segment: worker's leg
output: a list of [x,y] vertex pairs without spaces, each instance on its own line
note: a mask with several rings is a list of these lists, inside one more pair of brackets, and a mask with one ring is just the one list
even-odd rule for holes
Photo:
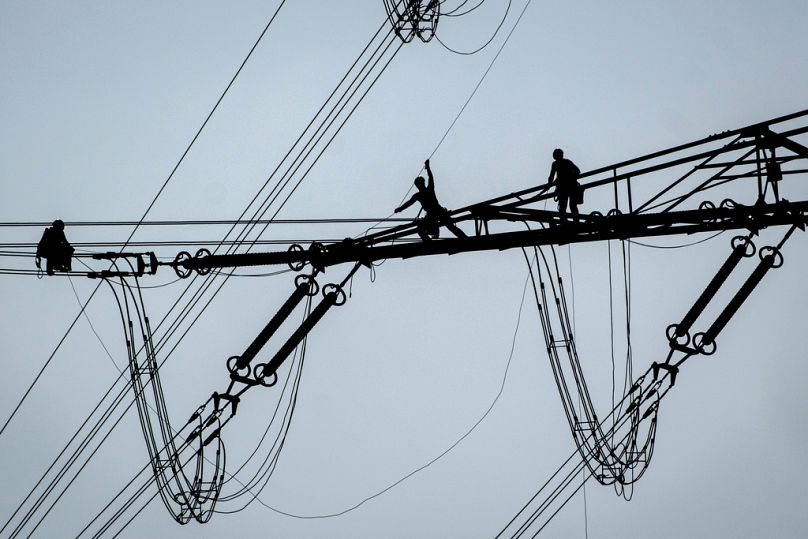
[[557,194],[559,206],[559,212],[561,221],[564,221],[566,217],[566,211],[567,207],[568,197],[565,193],[561,193]]
[[464,238],[468,236],[458,227],[452,222],[448,215],[441,217],[441,223],[454,234],[457,238]]
[[575,222],[578,223],[579,221],[579,212],[577,203],[574,197],[573,196],[570,200],[570,210]]
[[428,233],[427,228],[423,222],[422,221],[417,224],[416,229],[418,234],[424,242],[425,241],[429,241],[432,239],[431,238]]

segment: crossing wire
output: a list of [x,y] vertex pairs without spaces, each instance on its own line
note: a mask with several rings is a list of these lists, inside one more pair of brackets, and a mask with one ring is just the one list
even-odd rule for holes
[[[497,53],[480,80],[475,87],[472,93],[466,101],[455,119],[445,133],[435,149],[435,152],[439,148],[443,141],[451,130],[459,117],[462,113],[477,91],[503,49],[525,12],[530,3],[530,0],[528,0],[516,22]],[[324,518],[330,516],[336,516],[339,514],[343,514],[348,511],[352,510],[381,493],[379,493],[362,501],[354,507],[339,513],[330,515],[321,515],[310,517],[297,517],[300,518]],[[169,351],[169,355],[176,349],[176,345]],[[265,224],[267,225],[273,222],[272,218]],[[210,304],[210,300],[203,308],[204,309]],[[217,293],[222,288],[220,286],[215,293]],[[396,483],[387,488],[392,488]],[[286,513],[290,516],[297,516]],[[269,508],[272,509],[278,511],[273,508]]]
[[[131,240],[139,225],[140,221],[144,220],[146,216],[153,206],[157,199],[173,176],[176,171],[187,155],[193,145],[219,105],[257,46],[260,42],[275,19],[286,0],[283,0],[272,16],[259,37],[224,91],[221,95],[181,157],[163,184],[160,190],[129,237],[127,241]],[[80,311],[68,329],[31,385],[25,393],[6,422],[0,430],[0,435],[4,432],[11,419],[15,416],[20,407],[53,358],[60,347],[80,317],[81,317],[90,301],[95,295],[102,283],[99,282],[88,299],[85,302]],[[59,455],[61,456],[75,437],[98,408],[97,406],[91,413],[76,433],[71,439]],[[46,475],[43,475],[38,483],[25,499],[23,503],[27,500]],[[99,430],[94,428],[90,438],[85,440],[85,442],[91,440]],[[109,391],[105,395],[99,405],[109,393],[120,378],[120,376],[113,384]],[[6,523],[3,529],[9,524],[20,508],[19,508]],[[111,416],[106,413],[102,422],[99,427]],[[27,272],[14,272],[14,274],[31,274]],[[122,416],[115,424],[116,426],[122,417]],[[10,272],[1,272],[4,273],[12,273]]]
[[[286,0],[282,0],[248,53],[207,116],[167,177],[128,237],[124,244],[123,250],[137,231],[172,178],[186,157],[240,73],[275,20]],[[101,286],[99,282],[69,326],[49,357],[0,429],[0,437],[4,433],[7,427],[18,411],[76,324],[86,310],[87,306],[94,297]]]
[[[292,219],[250,220],[239,220],[227,219],[213,220],[209,219],[185,220],[127,221],[65,221],[65,227],[88,227],[92,228],[107,227],[127,227],[131,226],[150,227],[214,226],[250,224],[272,224],[276,225],[287,224],[325,224],[329,225],[336,224],[372,223],[378,221],[378,218],[368,218],[324,218]],[[39,228],[51,226],[52,222],[40,221],[8,221],[0,223],[0,228]],[[391,218],[391,222],[406,222],[410,220],[403,218]]]
[[[428,468],[448,454],[471,434],[488,417],[503,393],[508,374],[515,350],[516,340],[521,322],[523,309],[530,277],[527,276],[523,288],[509,354],[499,389],[493,400],[479,419],[461,436],[446,449],[426,463],[420,466],[381,490],[364,498],[359,502],[352,506],[340,511],[328,514],[312,515],[299,515],[280,510],[267,504],[259,498],[260,490],[256,492],[235,477],[237,472],[228,475],[242,485],[243,489],[253,495],[250,502],[257,501],[266,508],[283,515],[299,519],[321,519],[341,516],[357,509],[366,503],[384,494],[418,473]],[[137,478],[141,474],[147,469],[148,463],[132,478],[80,533],[79,536],[83,534]],[[133,521],[157,495],[156,492],[133,516],[124,527]],[[133,504],[139,496],[145,493],[145,485],[126,503],[129,505]],[[234,511],[227,511],[217,510],[218,513],[230,513],[242,511],[246,506]],[[123,512],[119,510],[117,514],[119,518]]]
[[[123,396],[123,392],[119,396],[121,397],[112,405],[111,409],[117,406],[121,401]],[[348,118],[346,118],[339,127],[337,132],[339,132],[344,125]],[[358,106],[358,102],[353,108],[349,114],[349,116],[355,111],[357,106]],[[374,80],[372,84],[375,84],[381,74],[381,73],[378,74]],[[211,298],[203,308],[203,313],[205,308],[209,305],[212,298]],[[190,327],[186,329],[186,330],[181,337],[181,338],[185,336],[190,328]],[[332,141],[336,135],[336,133],[335,133],[328,142],[329,145],[331,141]],[[385,65],[384,68],[385,69],[392,59],[392,56]],[[177,345],[180,344],[178,343],[180,342],[176,343],[174,347],[169,354],[175,350]],[[199,317],[202,313],[200,312],[196,317],[193,322],[195,322]],[[325,147],[320,153],[317,158],[318,159],[322,154],[325,149]],[[363,94],[362,99],[366,95],[370,88]],[[110,416],[107,416],[106,418],[102,420],[102,422],[107,420],[106,419]],[[396,51],[397,53],[400,48],[400,44],[399,47]],[[299,180],[297,185],[299,185],[301,180],[303,179]],[[127,406],[127,411],[130,406],[131,408],[131,402],[128,408]],[[310,166],[308,170],[312,170]],[[94,433],[90,435],[94,437]],[[219,290],[222,289],[220,285]],[[166,360],[167,358],[169,356],[166,356]],[[125,393],[125,389],[124,387],[124,391]],[[287,199],[285,200],[288,200],[288,196]],[[163,363],[165,360],[164,358]],[[117,426],[117,421],[116,424]]]
[[[287,198],[286,200],[288,200],[288,195]],[[298,184],[299,186],[299,181]],[[333,141],[333,138],[332,139]]]
[[[333,98],[361,59],[370,48],[380,33],[387,25],[385,20],[356,59],[319,109],[312,118],[309,123],[278,164],[239,217],[238,221],[242,220],[252,206],[280,169]],[[212,278],[208,276],[200,288],[193,295],[176,319],[174,325],[180,324],[187,315],[187,311],[195,306],[201,297],[212,284]],[[156,331],[160,329],[170,313],[177,307],[185,294],[189,291],[196,281],[198,276],[194,277],[186,288],[157,327]],[[273,188],[270,193],[259,206],[259,210],[254,213],[248,223],[253,221],[261,216],[260,210],[275,192],[276,188]],[[243,232],[238,235],[234,246],[239,242],[243,242],[250,228],[246,228]],[[233,225],[225,236],[225,240],[237,228]],[[369,65],[369,61],[360,69],[360,73]],[[358,78],[358,76],[350,83],[349,89]],[[234,248],[229,248],[226,253],[232,253]],[[386,37],[393,33],[390,29]],[[325,117],[330,117],[334,110]],[[309,146],[310,140],[304,147]],[[215,254],[219,249],[214,249]],[[172,331],[166,332],[170,335]]]

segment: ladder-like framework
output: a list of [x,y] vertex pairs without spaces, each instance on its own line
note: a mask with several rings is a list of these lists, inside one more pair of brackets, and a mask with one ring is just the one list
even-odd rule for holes
[[[588,197],[607,191],[614,202],[609,211],[589,213],[576,223],[556,212],[538,208],[539,204],[555,197],[550,185],[541,185],[451,211],[451,221],[457,225],[472,224],[474,233],[465,238],[448,238],[430,241],[400,241],[415,236],[422,222],[418,220],[371,234],[330,244],[315,244],[306,249],[295,245],[287,251],[206,256],[204,252],[195,257],[183,252],[169,264],[181,277],[218,268],[284,264],[300,270],[306,263],[318,268],[347,263],[367,264],[379,260],[547,245],[733,230],[757,231],[773,226],[805,223],[808,201],[790,202],[778,197],[768,202],[769,179],[773,162],[785,178],[808,173],[808,149],[793,138],[808,132],[808,110],[723,133],[581,174],[581,185]],[[747,197],[746,204],[727,198],[714,202],[709,197],[718,186],[737,189],[739,196]],[[771,128],[788,124],[787,131],[776,132]]]

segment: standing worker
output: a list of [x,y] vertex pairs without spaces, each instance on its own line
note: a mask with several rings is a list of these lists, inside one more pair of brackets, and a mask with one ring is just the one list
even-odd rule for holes
[[35,263],[37,268],[41,268],[41,258],[46,258],[46,270],[48,275],[53,275],[55,271],[71,271],[71,261],[74,249],[68,242],[64,233],[64,222],[58,218],[52,224],[52,226],[45,229],[37,247]]
[[771,185],[775,200],[776,203],[780,202],[779,189],[778,184],[783,179],[783,175],[781,167],[775,153],[775,149],[773,146],[770,150],[771,154],[766,164],[767,176],[767,182]]
[[566,219],[566,211],[568,202],[572,214],[577,224],[579,219],[578,204],[583,202],[583,191],[577,180],[580,174],[580,169],[570,160],[564,157],[564,151],[556,148],[553,152],[553,159],[554,159],[548,179],[548,184],[556,184],[555,194],[558,201],[560,217],[562,221]]
[[427,158],[425,165],[429,180],[428,184],[423,177],[419,176],[413,181],[418,191],[407,201],[395,209],[395,213],[399,213],[417,201],[420,203],[426,215],[418,223],[417,230],[420,237],[425,241],[439,237],[439,228],[442,224],[460,239],[468,236],[453,223],[447,209],[439,204],[435,194],[433,174],[430,167],[430,162]]

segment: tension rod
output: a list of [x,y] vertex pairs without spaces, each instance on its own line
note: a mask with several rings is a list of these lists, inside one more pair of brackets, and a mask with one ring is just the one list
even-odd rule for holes
[[749,296],[769,270],[773,268],[779,268],[783,263],[783,258],[780,250],[798,226],[794,224],[785,235],[776,247],[765,247],[760,250],[760,262],[753,272],[707,330],[703,333],[697,334],[694,343],[699,351],[707,355],[712,354],[715,350],[715,339]]
[[304,297],[309,294],[313,283],[314,273],[306,279],[299,279],[293,292],[253,341],[238,358],[236,364],[239,370],[246,368],[297,306]]
[[[733,250],[729,256],[699,297],[678,325],[673,328],[676,337],[687,336],[693,324],[703,311],[722,285],[744,256],[752,256],[755,251],[752,243],[751,235],[746,237],[739,236],[733,239]],[[752,251],[748,250],[751,245]]]
[[343,288],[356,272],[362,264],[357,263],[340,284],[328,284],[323,287],[324,298],[280,348],[264,368],[264,376],[272,376],[276,371],[332,306],[344,304],[346,300]]

